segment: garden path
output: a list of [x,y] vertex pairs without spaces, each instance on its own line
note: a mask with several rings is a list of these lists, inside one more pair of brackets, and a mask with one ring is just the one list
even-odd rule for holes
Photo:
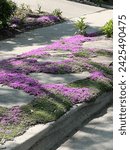
[[[61,8],[63,12],[63,16],[64,16],[70,19],[69,21],[59,24],[54,25],[49,27],[43,28],[38,29],[18,35],[14,38],[11,38],[6,40],[0,41],[0,60],[15,56],[16,55],[31,50],[29,49],[34,49],[42,46],[52,42],[55,40],[57,40],[62,37],[67,37],[73,35],[75,32],[74,25],[73,27],[73,22],[78,19],[79,16],[84,16],[86,21],[91,27],[89,26],[87,30],[88,32],[89,33],[97,31],[101,26],[105,24],[105,22],[112,18],[112,10],[86,5],[81,4],[63,0],[57,0],[55,1],[49,0],[44,2],[41,7],[44,7],[44,3],[47,10],[47,11],[51,11],[55,8],[52,7],[59,7]],[[56,78],[55,77],[53,82],[57,82],[56,79],[57,79],[59,83],[62,80],[68,82],[74,81],[75,79],[79,79],[84,78],[84,76],[82,72],[79,76],[79,73],[78,76],[76,75],[66,78],[66,79],[62,76]],[[10,107],[10,104],[9,99],[13,99],[15,100],[12,100],[16,102],[18,96],[22,101],[17,102],[20,103],[20,104],[25,102],[28,97],[29,96],[24,93],[20,92],[17,92],[17,98],[14,93],[12,96],[14,96],[7,99],[7,100]],[[87,46],[84,44],[86,47],[93,46],[107,45],[103,43],[108,43],[107,49],[109,47],[111,50],[112,46],[112,40],[110,41],[105,40],[107,41],[103,41],[93,43],[89,42]],[[29,1],[23,0],[20,1],[14,0],[20,3],[26,2],[27,4],[31,4],[34,9],[37,7],[36,2],[40,4],[41,5],[42,0],[36,1],[38,0],[34,0],[33,3]],[[0,90],[5,92],[7,96],[8,95],[12,89],[7,90],[5,91],[5,87],[0,86]],[[50,77],[49,79],[47,74],[45,77],[40,78],[41,81],[46,80],[46,82],[51,82]],[[58,53],[52,52],[52,55],[61,55],[64,54],[60,52]],[[3,100],[3,93],[2,92],[1,97]],[[38,75],[37,73],[37,78],[42,76]],[[15,93],[18,90],[14,90]],[[21,98],[21,94],[23,95]],[[55,5],[50,5],[53,4]]]
[[[29,103],[32,99],[33,101],[34,97],[20,90],[14,89],[6,86],[0,85],[0,104],[1,106],[10,107],[16,105],[23,105]],[[89,77],[90,73],[86,71],[84,72],[79,73],[61,74],[57,74],[39,73],[31,73],[30,75],[33,79],[37,79],[40,83],[63,83],[65,84],[73,82],[77,80],[86,79],[84,78]],[[97,46],[102,49],[107,48],[108,50],[112,50],[112,39],[105,39],[104,36],[100,36],[102,37],[96,39],[96,41],[89,41],[84,43],[83,45],[84,49],[90,48],[91,46],[89,45],[93,45],[93,48],[97,48]],[[64,60],[67,58],[62,56],[72,54],[68,51],[64,52],[65,51],[50,51],[50,53],[54,56],[50,57],[46,57],[42,59],[41,58],[36,61],[42,62],[51,61],[55,62],[59,61]],[[90,59],[94,62],[96,62],[108,65],[112,62],[112,58],[111,57],[103,56],[95,56]],[[105,43],[107,43],[106,45],[108,46],[104,47]],[[7,58],[10,56],[8,55],[5,57]]]
[[[0,59],[3,59],[17,55],[27,51],[44,45],[59,39],[62,37],[72,36],[76,32],[73,26],[73,22],[79,18],[79,17],[84,16],[87,23],[92,26],[87,29],[89,33],[97,31],[103,25],[110,19],[112,18],[112,10],[96,7],[80,4],[68,1],[62,0],[43,0],[42,7],[46,6],[45,7],[48,12],[57,7],[61,8],[64,16],[70,19],[69,21],[49,27],[37,29],[35,30],[18,35],[14,38],[8,39],[0,42]],[[64,144],[57,150],[66,150],[75,149],[79,146],[82,146],[82,150],[86,150],[86,146],[93,150],[99,146],[99,149],[105,149],[109,145],[111,150],[112,128],[112,108],[109,112],[105,117],[92,121],[89,125],[85,125],[77,134]],[[29,102],[33,99],[33,96],[26,94],[22,91],[14,89],[4,86],[0,86],[0,105],[10,107],[13,105],[22,105]],[[85,72],[78,74],[73,74],[70,76],[65,75],[61,75],[57,76],[53,75],[53,81],[51,77],[52,76],[47,74],[40,79],[39,80],[53,83],[60,82],[68,83],[78,79],[82,79],[85,78]],[[107,41],[107,48],[112,50],[112,40],[108,40],[104,41],[104,39],[93,43],[89,42],[83,46],[86,47],[95,46],[92,48],[96,48],[97,46],[102,47]],[[41,0],[33,0],[33,2],[23,0],[19,1],[16,2],[27,2],[32,5],[32,7],[36,8],[36,2],[41,5]],[[109,59],[104,59],[108,64],[113,60]],[[34,75],[38,78],[39,73]],[[102,59],[97,57],[97,60],[99,61]],[[105,122],[101,126],[100,122]],[[100,135],[101,141],[98,141]],[[61,57],[57,58],[61,60]],[[90,74],[88,72],[86,76]],[[89,137],[93,134],[93,137]],[[96,141],[92,141],[93,138]],[[111,120],[106,120],[109,118]],[[97,144],[92,144],[95,142]],[[82,142],[79,140],[82,139]],[[85,142],[88,140],[88,143]],[[77,143],[76,145],[75,147],[75,143]],[[59,55],[58,54],[53,55]],[[108,131],[105,130],[108,129]]]

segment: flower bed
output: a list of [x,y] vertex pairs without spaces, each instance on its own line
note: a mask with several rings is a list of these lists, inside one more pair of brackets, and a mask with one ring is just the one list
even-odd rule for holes
[[58,119],[61,116],[72,107],[72,105],[83,102],[92,100],[93,99],[102,92],[104,91],[108,91],[112,90],[112,86],[109,79],[105,77],[102,73],[96,72],[97,73],[93,73],[89,79],[81,80],[77,81],[66,86],[62,84],[50,84],[42,85],[43,90],[46,94],[40,98],[35,99],[34,101],[27,105],[21,106],[22,107],[16,106],[9,109],[5,109],[1,114],[0,112],[0,133],[1,137],[0,139],[1,143],[6,141],[4,140],[11,140],[15,136],[23,133],[29,126],[34,125],[40,123],[44,123]]
[[8,27],[4,28],[0,28],[0,40],[2,40],[8,38],[13,37],[17,34],[34,29],[42,27],[44,27],[56,24],[56,23],[60,23],[66,20],[63,17],[54,15],[53,13],[50,14],[46,12],[40,11],[40,10],[37,12],[32,11],[28,5],[23,4],[21,7],[15,7],[17,8],[14,13],[14,16],[10,19],[8,23]]
[[[92,41],[96,39],[93,37],[85,37],[80,35],[76,35],[69,38],[63,39],[41,48],[36,49],[20,55],[15,58],[12,58],[0,61],[0,85],[6,85],[15,89],[19,89],[25,92],[35,96],[35,99],[30,103],[23,106],[16,106],[9,108],[0,107],[0,143],[3,143],[7,140],[12,140],[16,136],[21,134],[26,131],[29,126],[34,125],[40,123],[45,123],[51,121],[53,121],[57,119],[70,109],[73,105],[84,102],[89,102],[93,100],[100,94],[104,92],[112,90],[112,80],[111,82],[112,74],[112,68],[101,64],[90,61],[89,57],[92,55],[87,55],[86,59],[86,53],[91,53],[99,55],[102,54],[101,51],[84,50],[82,47],[82,43],[88,41]],[[72,83],[68,84],[42,84],[37,80],[29,76],[32,73],[47,72],[45,73],[59,74],[85,71],[86,70],[90,72],[90,76],[85,79],[76,81]],[[51,55],[50,51],[70,51],[72,55],[66,55],[66,60],[55,62],[38,62],[39,58],[50,57]]]

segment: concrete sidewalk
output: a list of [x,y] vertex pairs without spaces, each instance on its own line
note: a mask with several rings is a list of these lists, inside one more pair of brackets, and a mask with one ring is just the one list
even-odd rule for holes
[[[11,38],[6,40],[0,41],[0,54],[1,58],[3,56],[11,55],[9,56],[16,54],[20,54],[24,52],[28,51],[52,42],[61,38],[61,37],[65,37],[69,36],[74,35],[75,31],[76,31],[73,24],[75,20],[79,19],[78,18],[74,18],[70,21],[64,22],[65,23],[57,24],[52,26],[41,28],[35,30],[29,31],[31,32],[26,32],[22,34],[17,35],[15,38]],[[99,30],[99,28],[103,26],[108,20],[112,18],[112,10],[107,10],[105,11],[83,16],[87,19],[84,20],[90,25],[87,29],[88,34],[89,33],[94,32]]]
[[42,7],[42,9],[46,11],[51,12],[56,8],[60,8],[63,12],[63,16],[69,18],[69,21],[51,26],[37,29],[17,35],[15,38],[10,38],[6,40],[0,41],[0,57],[3,59],[8,57],[9,56],[11,57],[18,54],[40,47],[44,45],[52,42],[61,38],[61,37],[65,37],[73,35],[76,31],[73,24],[79,17],[85,17],[85,21],[89,26],[87,29],[87,33],[98,31],[108,20],[112,18],[112,10],[102,8],[98,7],[81,4],[65,0],[32,0],[13,0],[18,4],[23,4],[21,3],[29,4],[32,9],[36,11],[38,4]]
[[[56,150],[112,150],[113,148],[113,144],[112,140],[113,136],[113,127],[112,122],[113,124],[112,112],[113,108],[111,107],[109,107],[106,111],[106,113],[103,117],[102,114],[100,114],[101,116],[95,119],[94,119],[83,127],[74,135],[62,145]],[[103,111],[102,113],[104,113]]]
[[98,7],[82,4],[67,0],[12,0],[14,1],[18,4],[20,5],[20,4],[24,3],[30,6],[34,11],[38,9],[38,5],[41,6],[42,10],[44,11],[51,12],[49,13],[53,12],[53,10],[57,8],[62,10],[63,14],[63,16],[70,19],[71,18],[79,17],[85,15],[90,14],[101,11],[105,10],[104,8]]

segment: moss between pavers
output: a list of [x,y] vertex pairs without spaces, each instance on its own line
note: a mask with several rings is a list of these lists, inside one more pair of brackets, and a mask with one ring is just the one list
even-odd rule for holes
[[[7,140],[13,140],[13,138],[24,133],[28,127],[36,124],[43,123],[41,124],[56,120],[61,116],[67,111],[69,110],[72,105],[71,103],[67,98],[57,94],[58,95],[52,95],[39,98],[33,101],[29,104],[22,106],[21,105],[20,111],[21,109],[20,119],[18,123],[11,123],[4,125],[0,125],[0,142],[1,144],[5,142]],[[5,114],[9,111],[9,109],[2,107],[0,107],[0,115]]]
[[113,52],[112,51],[104,50],[98,50],[97,49],[96,54],[102,56],[112,57],[113,56]]
[[74,53],[74,56],[77,57],[83,57],[88,58],[92,57],[101,56],[112,57],[113,56],[113,52],[112,51],[104,50],[94,50],[96,51],[90,50],[84,50],[80,51],[76,53]]
[[86,87],[91,88],[93,90],[94,89],[99,91],[97,92],[106,92],[111,90],[112,88],[112,82],[110,80],[106,81],[108,80],[104,81],[104,82],[99,80],[99,81],[92,80],[88,78],[88,79],[79,80],[74,82],[70,84],[70,86],[75,87],[81,87],[79,88]]
[[98,63],[90,61],[89,63],[98,70],[102,70],[105,74],[112,75],[113,73],[113,72],[112,68],[103,64]]
[[47,96],[39,98],[35,100],[31,103],[27,105],[21,107],[26,116],[27,114],[28,122],[31,124],[42,123],[46,123],[50,121],[53,121],[57,119],[67,111],[69,110],[72,105],[70,101],[68,100],[67,99],[67,98],[57,94],[57,95],[52,94],[52,95]]

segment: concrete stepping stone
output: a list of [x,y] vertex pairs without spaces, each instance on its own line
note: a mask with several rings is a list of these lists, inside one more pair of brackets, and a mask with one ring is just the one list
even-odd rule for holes
[[0,106],[9,107],[20,105],[19,106],[26,104],[27,104],[34,99],[34,96],[32,96],[20,90],[14,89],[7,86],[4,86],[0,85]]
[[60,56],[72,54],[72,52],[68,51],[47,51],[53,56]]
[[5,53],[7,54],[3,53],[0,52],[0,60],[7,59],[12,58],[10,57],[15,57],[17,55],[13,54],[9,54]]
[[62,61],[67,59],[69,58],[63,57],[48,57],[44,58],[40,58],[36,60],[39,62],[49,62],[47,61],[51,62],[55,62]]
[[57,83],[55,84],[62,83],[66,84],[69,83],[74,82],[74,81],[87,78],[90,74],[90,73],[86,71],[87,72],[78,73],[62,74],[55,74],[39,73],[32,73],[30,76],[36,79],[41,83]]
[[113,41],[110,39],[105,40],[107,39],[105,39],[103,39],[101,40],[87,42],[84,42],[83,44],[83,48],[90,48],[103,49],[113,50]]
[[113,58],[111,57],[102,56],[99,56],[91,58],[91,61],[98,63],[101,63],[106,65],[110,65],[110,64],[113,60]]

